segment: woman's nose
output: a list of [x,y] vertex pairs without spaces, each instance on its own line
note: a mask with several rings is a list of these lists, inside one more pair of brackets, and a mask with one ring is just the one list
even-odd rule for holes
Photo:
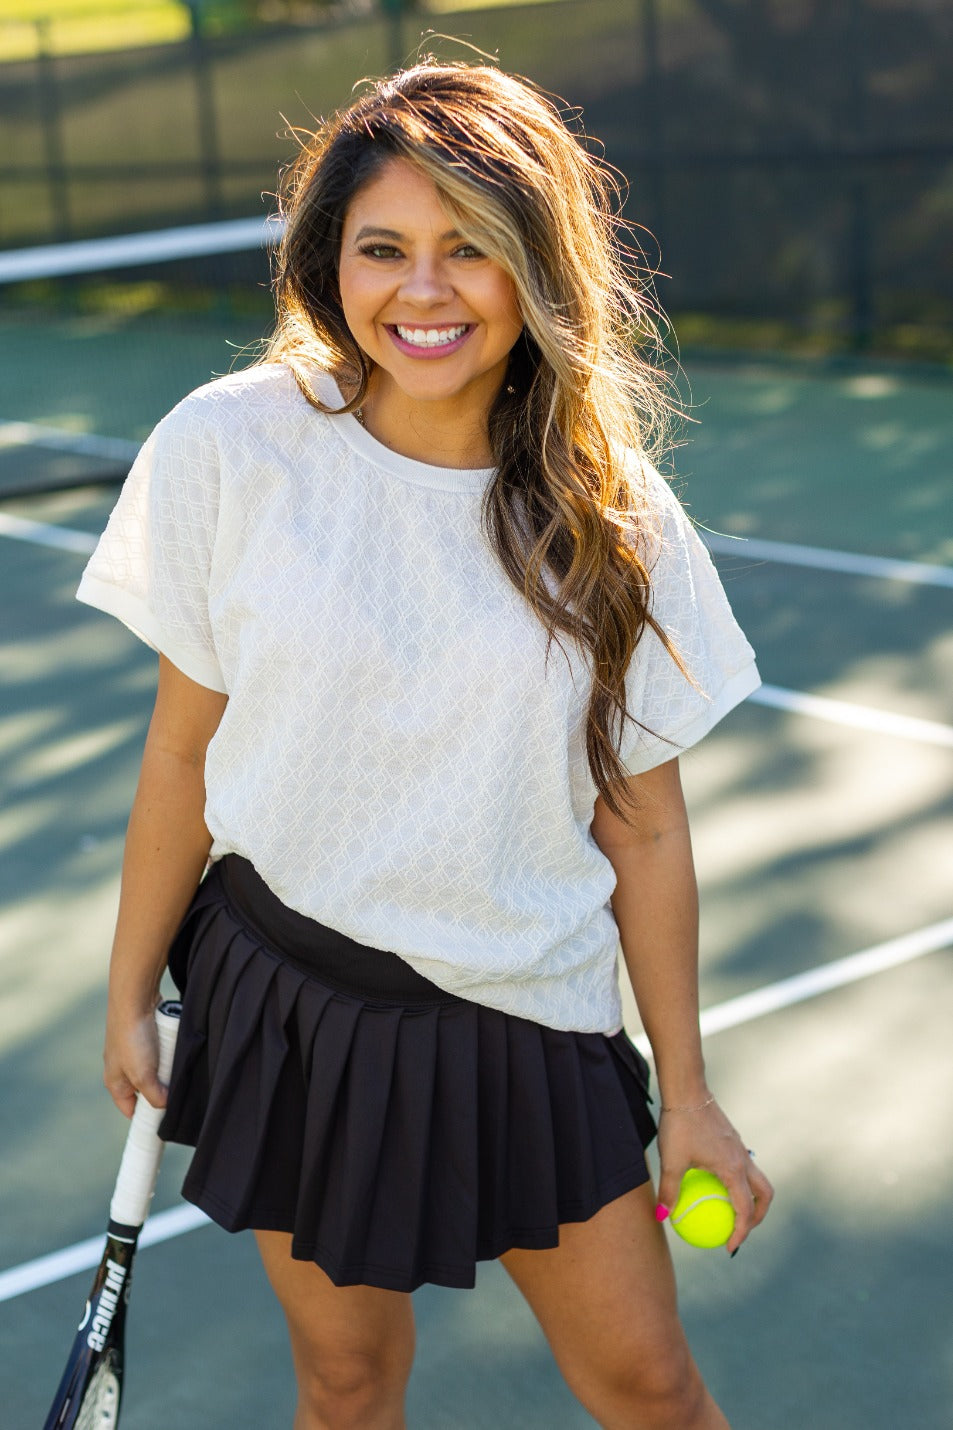
[[446,300],[452,293],[452,287],[442,264],[427,258],[421,258],[415,262],[405,276],[400,289],[400,296],[410,302],[432,304]]

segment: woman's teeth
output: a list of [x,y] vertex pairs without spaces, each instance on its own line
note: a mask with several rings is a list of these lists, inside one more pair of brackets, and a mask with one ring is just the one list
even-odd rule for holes
[[453,328],[443,329],[413,329],[395,325],[397,333],[403,341],[415,346],[426,347],[434,347],[448,344],[460,338],[467,330],[468,325],[464,324]]

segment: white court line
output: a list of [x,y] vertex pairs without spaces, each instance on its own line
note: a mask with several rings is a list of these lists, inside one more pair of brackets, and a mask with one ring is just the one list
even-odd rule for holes
[[953,567],[849,552],[774,541],[731,537],[700,529],[699,534],[707,546],[717,554],[812,568],[889,580],[953,588]]
[[[104,1236],[94,1237],[12,1268],[0,1274],[0,1303],[98,1266],[103,1253]],[[149,1218],[140,1236],[139,1245],[143,1247],[173,1239],[207,1223],[209,1219],[197,1208],[189,1204],[183,1204]]]
[[[929,954],[953,946],[953,917],[919,930],[735,997],[700,1012],[699,1023],[703,1038],[740,1025],[774,1012]],[[646,1057],[652,1054],[646,1037],[642,1035],[633,1040]]]
[[107,437],[89,433],[79,433],[40,425],[28,422],[0,419],[0,448],[23,446],[37,446],[81,456],[88,456],[131,465],[140,449],[140,443],[128,439]]
[[[703,1037],[729,1029],[859,980],[953,945],[953,917],[941,922],[713,1006],[700,1014],[700,1025]],[[97,1266],[103,1251],[103,1237],[86,1240],[0,1273],[0,1303]],[[209,1222],[205,1215],[192,1205],[182,1205],[149,1218],[141,1236],[141,1247],[170,1240]],[[644,1054],[650,1052],[644,1036],[634,1040]]]
[[703,1037],[731,1028],[816,996],[953,945],[953,917],[857,953],[728,1000],[703,1011],[699,1017]]
[[765,683],[746,698],[754,703],[838,724],[946,747],[953,747],[953,727],[929,720],[882,711],[874,708],[786,689]]
[[86,554],[91,554],[95,548],[98,538],[89,533],[69,528],[37,522],[0,512],[0,535],[34,544]]

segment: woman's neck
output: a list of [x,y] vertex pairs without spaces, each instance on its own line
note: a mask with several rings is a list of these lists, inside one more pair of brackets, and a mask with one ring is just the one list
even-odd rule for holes
[[377,373],[371,376],[367,397],[361,411],[361,422],[374,438],[399,455],[431,465],[466,470],[492,467],[494,459],[489,440],[487,422],[489,407],[485,394],[459,394],[445,400],[421,400],[412,398],[393,385],[376,382]]

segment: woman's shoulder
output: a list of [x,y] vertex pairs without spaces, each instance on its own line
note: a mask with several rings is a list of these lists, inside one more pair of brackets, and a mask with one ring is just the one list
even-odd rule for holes
[[[315,409],[302,394],[290,369],[280,362],[264,362],[217,378],[189,392],[154,427],[144,443],[133,470],[158,485],[173,480],[178,488],[221,491],[223,484],[236,491],[256,473],[263,453],[272,447],[292,452],[307,449],[313,458],[318,444],[330,442],[331,420]],[[342,402],[332,379],[327,379],[334,391],[326,393],[329,407]],[[312,384],[324,399],[326,384],[322,381]]]
[[[261,362],[216,378],[192,390],[173,407],[154,429],[153,438],[193,443],[204,441],[220,448],[252,452],[269,434],[285,442],[297,427],[306,428],[312,440],[320,431],[323,423],[331,431],[330,419],[304,396],[289,365],[277,360]],[[308,383],[315,396],[331,413],[344,402],[333,376],[316,370],[308,373]]]
[[171,409],[160,425],[173,429],[213,428],[220,426],[231,432],[259,423],[264,415],[271,421],[292,420],[299,413],[310,410],[289,368],[281,362],[262,362],[215,378],[190,392]]

